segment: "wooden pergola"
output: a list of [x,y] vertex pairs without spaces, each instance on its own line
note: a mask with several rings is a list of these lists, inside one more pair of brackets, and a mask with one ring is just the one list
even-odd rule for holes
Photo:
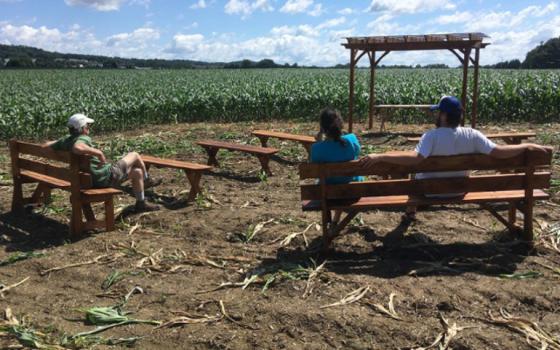
[[[465,109],[467,100],[468,66],[471,62],[474,67],[474,78],[472,95],[471,118],[471,127],[476,127],[478,91],[479,65],[480,49],[485,48],[489,43],[483,43],[483,39],[488,36],[483,33],[453,33],[449,34],[406,35],[390,36],[348,37],[346,43],[341,44],[350,51],[349,111],[348,116],[349,129],[351,133],[353,122],[355,69],[358,62],[364,55],[368,56],[370,64],[369,124],[369,129],[373,127],[373,117],[375,113],[375,69],[383,58],[393,51],[447,50],[451,51],[459,60],[462,64],[463,74],[461,102]],[[380,57],[375,56],[379,51]],[[474,50],[474,58],[471,56]]]

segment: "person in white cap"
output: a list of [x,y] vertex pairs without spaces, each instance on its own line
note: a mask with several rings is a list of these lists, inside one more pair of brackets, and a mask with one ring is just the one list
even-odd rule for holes
[[130,179],[136,199],[135,210],[139,212],[159,210],[159,206],[150,204],[145,201],[144,188],[157,186],[161,181],[153,181],[149,176],[146,168],[139,154],[132,151],[114,164],[108,163],[105,156],[102,151],[94,147],[91,139],[89,135],[90,131],[90,125],[95,121],[83,114],[78,113],[71,116],[68,121],[69,135],[55,141],[50,141],[43,144],[43,148],[50,148],[57,151],[70,151],[76,154],[90,156],[90,170],[94,188],[115,187],[119,187],[125,180]]

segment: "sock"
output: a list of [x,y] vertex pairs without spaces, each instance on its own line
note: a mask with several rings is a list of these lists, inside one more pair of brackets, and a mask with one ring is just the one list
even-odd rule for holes
[[143,202],[145,200],[144,191],[139,192],[135,193],[135,195],[137,202]]

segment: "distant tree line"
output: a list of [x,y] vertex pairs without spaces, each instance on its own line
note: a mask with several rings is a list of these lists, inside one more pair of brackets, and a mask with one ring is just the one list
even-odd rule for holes
[[509,61],[500,62],[489,67],[493,68],[512,69],[518,69],[522,68],[529,69],[551,69],[560,68],[560,37],[558,38],[553,38],[543,43],[542,42],[536,47],[527,53],[524,61],[522,62],[517,59]]
[[[197,69],[216,68],[237,69],[260,68],[319,68],[315,66],[300,66],[296,63],[292,64],[278,64],[269,58],[258,61],[244,60],[226,63],[222,62],[209,62],[186,60],[140,59],[74,54],[65,54],[24,46],[0,45],[0,68],[91,68],[108,69],[123,68],[166,69]],[[552,68],[560,68],[560,37],[551,39],[539,45],[527,53],[526,57],[523,62],[517,59],[497,63],[485,67],[502,69],[537,68],[541,69]],[[423,65],[382,65],[378,68],[402,68],[406,69],[419,68],[443,69],[449,67],[444,64],[430,64],[422,66]],[[350,64],[337,64],[332,68],[348,69]]]

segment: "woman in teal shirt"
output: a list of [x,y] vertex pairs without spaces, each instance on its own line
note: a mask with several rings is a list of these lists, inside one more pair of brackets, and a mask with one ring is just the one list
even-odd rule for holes
[[[311,163],[322,163],[345,162],[358,159],[361,147],[357,137],[352,133],[343,135],[342,126],[343,128],[343,121],[338,111],[328,108],[324,108],[320,114],[320,131],[317,136],[317,142],[312,145],[310,159]],[[363,181],[363,177],[359,176],[353,177],[330,177],[325,180],[329,184],[344,184],[355,181]],[[340,220],[341,212],[335,211],[333,219],[334,225]]]

